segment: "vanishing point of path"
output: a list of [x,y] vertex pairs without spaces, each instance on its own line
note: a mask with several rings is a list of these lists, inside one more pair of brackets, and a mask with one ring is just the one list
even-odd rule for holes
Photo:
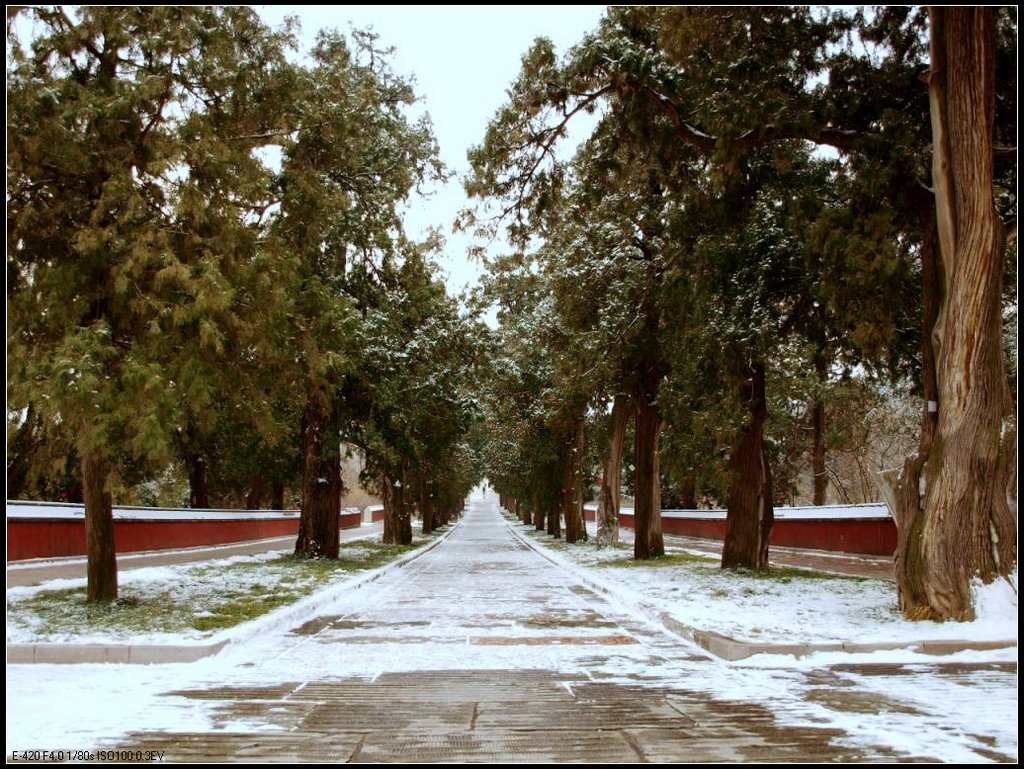
[[[1016,665],[887,665],[804,668],[740,666],[723,663],[591,590],[575,576],[523,545],[499,513],[493,496],[473,497],[463,519],[437,548],[327,607],[316,618],[245,643],[191,666],[158,666],[167,673],[150,677],[120,668],[154,690],[144,729],[132,729],[107,743],[127,748],[162,750],[171,761],[565,761],[616,762],[945,760],[942,728],[922,704],[892,699],[889,690],[915,686],[915,675],[965,690],[965,696],[986,697],[984,682],[1016,677]],[[881,747],[873,738],[886,724],[936,732],[935,753]],[[976,760],[1014,760],[992,749],[987,737],[958,734],[956,745],[969,744]]]

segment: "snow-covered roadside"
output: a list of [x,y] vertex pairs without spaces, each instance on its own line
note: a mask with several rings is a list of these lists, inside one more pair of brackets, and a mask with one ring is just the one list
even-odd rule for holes
[[7,643],[163,644],[178,645],[235,635],[232,629],[246,618],[230,619],[238,604],[253,600],[264,605],[248,621],[296,603],[316,592],[332,592],[382,565],[382,550],[358,539],[342,545],[343,567],[336,570],[305,568],[303,564],[281,559],[289,551],[275,550],[249,555],[239,555],[201,562],[139,568],[120,574],[120,594],[141,606],[160,607],[149,616],[133,616],[133,607],[125,607],[118,619],[93,615],[76,594],[64,594],[41,609],[34,599],[45,598],[47,593],[85,589],[85,579],[55,579],[37,585],[7,589]]
[[[765,577],[721,571],[717,559],[681,548],[666,547],[667,554],[681,556],[668,566],[633,566],[629,549],[597,549],[592,545],[567,546],[515,522],[509,522],[518,532],[549,548],[554,545],[556,554],[593,580],[612,586],[623,595],[663,613],[690,627],[757,644],[882,643],[909,643],[941,640],[996,641],[1017,640],[1017,572],[1008,580],[976,588],[978,620],[968,623],[909,622],[898,612],[894,584],[880,580],[842,577],[803,576],[791,569],[779,577]],[[623,531],[623,540],[631,539],[632,533]]]
[[[933,756],[943,761],[975,763],[990,757],[997,760],[1018,756],[1016,676],[1009,683],[1005,665],[1017,663],[1017,646],[980,651],[966,650],[936,657],[913,648],[913,639],[1016,639],[1016,573],[1011,590],[1005,583],[981,590],[977,602],[981,620],[974,623],[907,623],[895,612],[894,584],[878,580],[848,580],[846,601],[836,602],[828,587],[832,580],[794,578],[762,594],[757,610],[749,612],[750,622],[742,622],[750,596],[742,593],[743,588],[764,588],[765,581],[745,576],[734,601],[699,592],[708,588],[685,575],[689,569],[717,571],[717,558],[675,566],[649,567],[617,567],[599,566],[631,556],[631,547],[599,551],[591,545],[569,546],[520,525],[514,518],[508,523],[519,535],[543,546],[554,561],[602,589],[612,603],[656,617],[663,611],[688,617],[690,626],[722,633],[732,627],[752,628],[754,616],[764,632],[750,639],[757,644],[792,643],[794,639],[834,638],[841,629],[853,642],[886,635],[905,643],[905,647],[855,653],[835,651],[804,654],[759,653],[736,661],[710,659],[701,664],[687,664],[681,675],[686,687],[724,701],[770,703],[779,724],[839,729],[844,735],[836,740],[847,745],[886,745],[912,756]],[[634,681],[649,675],[654,686],[662,679],[642,664],[634,666],[623,656],[615,658],[614,672],[607,680]],[[789,607],[788,614],[772,615],[779,607]],[[784,592],[799,582],[805,589]],[[623,539],[632,540],[632,532],[622,531]],[[660,671],[663,675],[672,663],[667,662]]]

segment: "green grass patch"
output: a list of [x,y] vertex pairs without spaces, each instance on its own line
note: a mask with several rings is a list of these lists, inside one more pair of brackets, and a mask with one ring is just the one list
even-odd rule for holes
[[744,568],[727,569],[724,573],[730,573],[759,580],[772,581],[783,584],[787,584],[795,580],[843,580],[857,582],[866,582],[869,578],[850,575],[845,575],[784,566],[771,566],[766,570],[760,571]]
[[421,546],[434,537],[416,535],[412,545],[386,545],[371,540],[341,543],[338,560],[311,559],[287,555],[269,560],[244,560],[222,564],[201,564],[173,567],[174,578],[167,581],[125,581],[118,600],[109,604],[90,604],[85,601],[85,587],[40,591],[26,597],[8,600],[8,626],[29,629],[37,639],[72,639],[76,636],[111,636],[128,638],[142,634],[182,634],[192,637],[199,637],[254,619],[298,600],[351,574],[377,568]]
[[624,557],[602,561],[593,565],[605,568],[627,568],[646,567],[655,568],[691,565],[709,566],[718,560],[715,556],[704,556],[688,553],[671,553],[664,556],[645,560],[635,560],[630,557]]

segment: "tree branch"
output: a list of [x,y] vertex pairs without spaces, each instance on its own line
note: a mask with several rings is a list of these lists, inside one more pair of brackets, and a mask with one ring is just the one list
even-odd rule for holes
[[[821,146],[830,146],[842,152],[850,152],[855,143],[863,134],[856,131],[826,127],[812,133],[769,125],[747,131],[729,142],[730,147],[741,153],[759,146],[785,140],[796,139],[808,141]],[[671,99],[650,86],[642,85],[641,90],[653,99],[669,117],[673,124],[677,136],[686,143],[706,153],[710,153],[719,145],[721,138],[707,134],[684,121],[677,106]]]

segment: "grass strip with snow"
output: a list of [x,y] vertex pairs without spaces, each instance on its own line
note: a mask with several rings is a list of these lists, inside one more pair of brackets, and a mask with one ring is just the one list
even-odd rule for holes
[[101,605],[85,603],[85,580],[53,580],[37,586],[7,589],[7,643],[69,642],[90,643],[104,642],[165,643],[200,640],[293,603],[317,591],[328,588],[383,565],[425,544],[431,538],[417,536],[411,546],[389,545],[363,540],[341,543],[338,560],[298,558],[282,551],[232,557],[199,563],[143,568],[121,573],[121,598],[110,604]]
[[632,560],[632,532],[622,530],[623,542],[613,548],[596,548],[593,542],[570,544],[522,524],[506,513],[509,523],[544,547],[553,550],[595,578],[629,592],[637,602],[665,613],[690,628],[718,633],[740,641],[775,644],[856,643],[912,643],[925,640],[1002,641],[1017,638],[1016,569],[1011,577],[987,586],[977,585],[974,596],[979,618],[972,623],[908,621],[899,613],[895,584],[883,580],[819,572],[808,569],[774,566],[763,573],[744,569],[722,570],[719,558],[694,550],[666,547],[666,557],[645,561]]

